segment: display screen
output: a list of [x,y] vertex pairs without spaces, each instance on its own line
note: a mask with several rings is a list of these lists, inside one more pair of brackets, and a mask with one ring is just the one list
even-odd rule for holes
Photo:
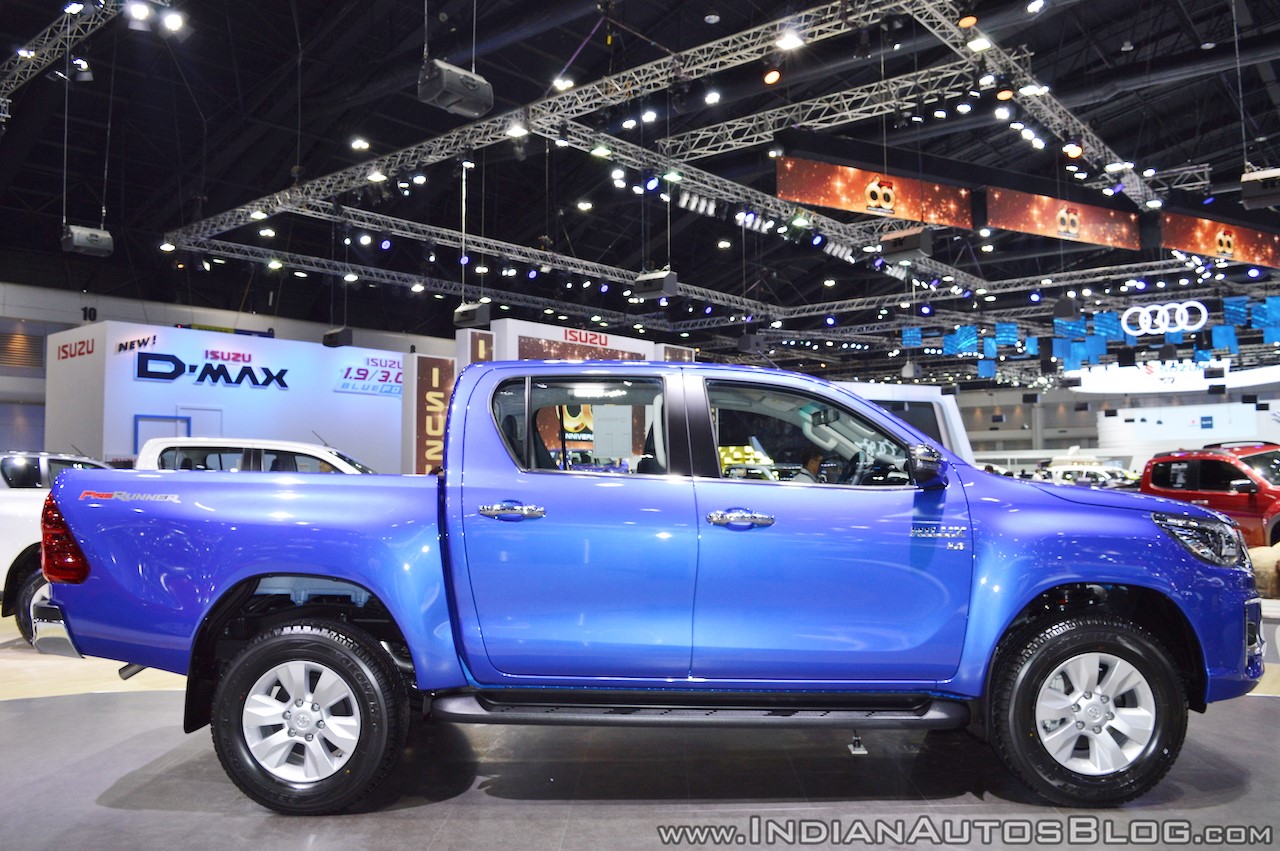
[[1206,219],[1169,213],[1162,214],[1161,244],[1164,248],[1180,250],[1199,255],[1216,257],[1280,269],[1280,234],[1272,234]]
[[1141,248],[1138,214],[1069,201],[1059,198],[1000,188],[989,188],[987,192],[987,224],[994,228],[1048,237],[1134,250]]
[[972,192],[968,189],[875,171],[783,156],[777,163],[777,196],[785,200],[879,216],[969,229],[973,228]]

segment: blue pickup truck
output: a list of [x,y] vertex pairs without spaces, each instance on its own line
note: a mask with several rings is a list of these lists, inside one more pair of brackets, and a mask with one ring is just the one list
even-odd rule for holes
[[[414,713],[456,723],[962,729],[985,738],[1013,774],[1050,803],[1106,807],[1151,790],[1175,762],[1185,735],[1188,710],[1247,693],[1262,674],[1261,606],[1239,528],[1212,511],[1156,498],[1019,481],[977,471],[888,413],[821,379],[773,370],[714,365],[522,362],[473,365],[460,375],[451,401],[443,475],[355,477],[83,470],[60,477],[43,512],[43,568],[52,593],[33,608],[39,650],[97,656],[188,675],[185,728],[211,726],[215,751],[232,780],[251,798],[281,813],[342,811],[369,794],[396,762]],[[725,474],[745,464],[764,471],[757,479]]]

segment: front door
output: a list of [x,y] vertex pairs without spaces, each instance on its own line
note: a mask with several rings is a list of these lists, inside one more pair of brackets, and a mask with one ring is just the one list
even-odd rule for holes
[[[906,470],[907,442],[851,406],[834,405],[813,394],[711,380],[706,386],[717,453],[723,461],[750,450],[757,465],[772,472],[766,478],[697,478],[696,485],[701,544],[694,622],[693,676],[710,680],[837,681],[931,681],[953,676],[962,650],[971,585],[972,539],[966,499],[958,482],[934,491],[914,486]],[[815,483],[796,469],[817,451],[825,456]]]

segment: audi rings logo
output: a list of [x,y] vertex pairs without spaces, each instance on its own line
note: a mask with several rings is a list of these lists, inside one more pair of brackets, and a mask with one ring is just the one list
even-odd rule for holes
[[1121,323],[1125,332],[1132,336],[1152,335],[1173,332],[1197,332],[1207,325],[1209,311],[1200,301],[1185,301],[1185,302],[1160,305],[1134,306],[1127,309],[1121,317]]

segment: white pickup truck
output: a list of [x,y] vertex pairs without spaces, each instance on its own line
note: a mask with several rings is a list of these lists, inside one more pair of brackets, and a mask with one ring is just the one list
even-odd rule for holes
[[30,603],[37,590],[45,583],[40,571],[41,513],[49,489],[59,473],[67,469],[105,468],[110,465],[83,456],[29,451],[0,452],[0,567],[4,570],[0,612],[4,618],[15,614],[21,635],[30,642],[31,634]]

